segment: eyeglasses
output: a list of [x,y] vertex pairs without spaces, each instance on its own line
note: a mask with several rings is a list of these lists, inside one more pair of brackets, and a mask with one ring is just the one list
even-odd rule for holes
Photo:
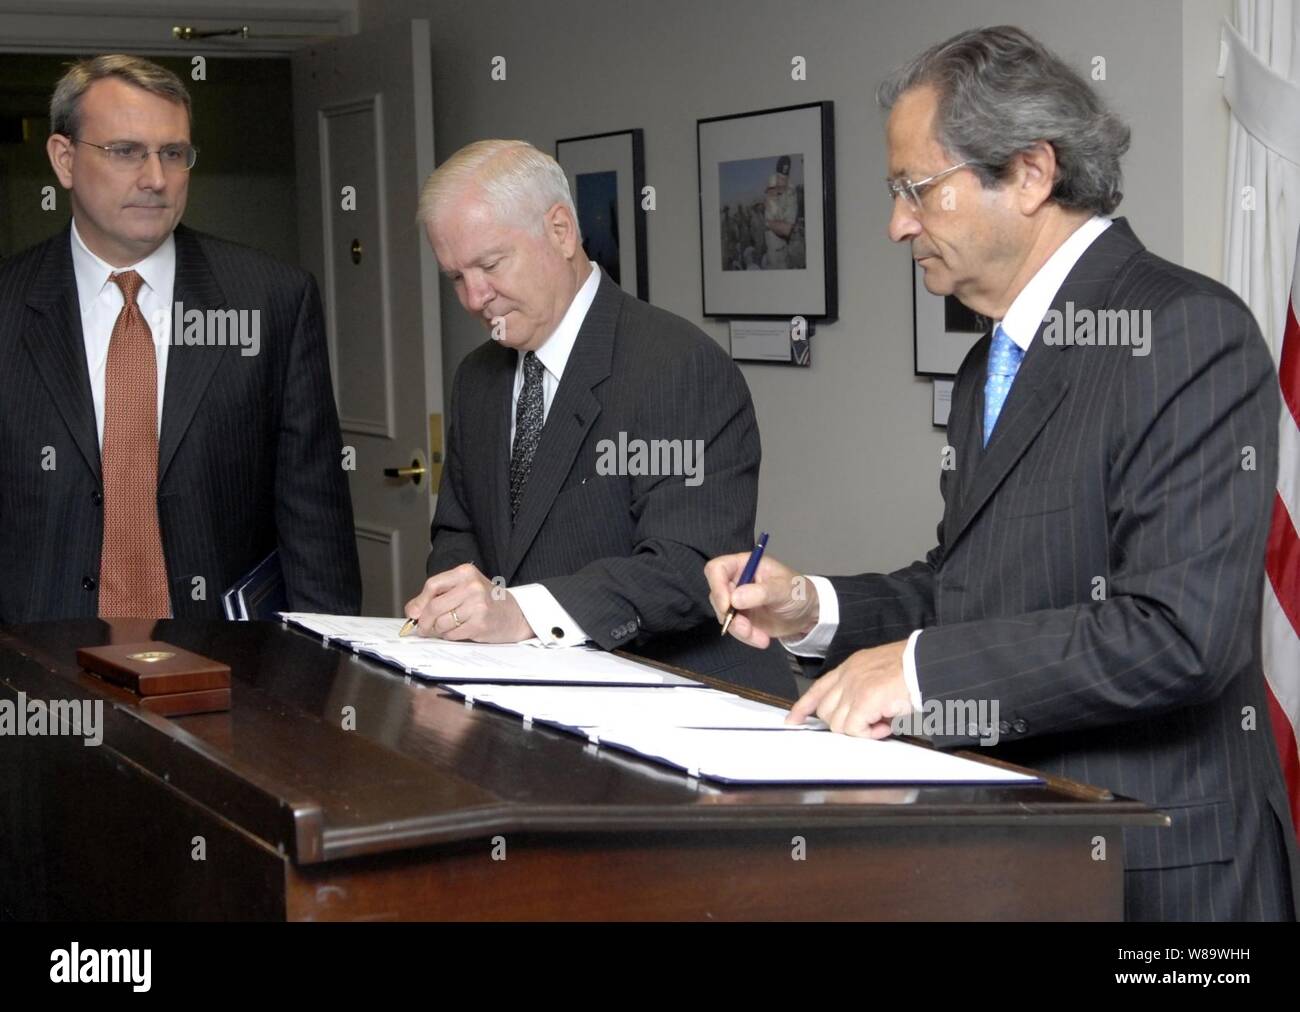
[[914,210],[921,210],[922,206],[921,202],[923,194],[941,179],[949,174],[974,163],[970,160],[966,160],[945,169],[924,179],[915,182],[905,179],[894,180],[890,179],[886,180],[889,191],[891,205],[900,196],[904,196]]
[[156,150],[150,150],[145,144],[137,142],[120,142],[108,145],[104,145],[73,138],[74,143],[83,144],[102,150],[107,154],[110,164],[115,168],[126,170],[138,169],[146,162],[150,155],[157,154],[164,170],[185,171],[192,169],[196,162],[199,149],[189,144],[176,144],[166,145]]

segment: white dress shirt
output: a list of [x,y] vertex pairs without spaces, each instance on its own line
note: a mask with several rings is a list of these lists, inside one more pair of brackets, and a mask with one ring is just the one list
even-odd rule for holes
[[71,248],[98,439],[102,449],[105,413],[105,394],[107,359],[112,332],[125,301],[121,288],[109,278],[112,274],[133,270],[144,279],[136,298],[137,304],[150,328],[155,346],[157,370],[157,416],[160,429],[171,324],[176,259],[174,238],[171,234],[153,253],[130,267],[114,268],[89,250],[80,236],[74,218],[71,231]]
[[[1015,344],[1023,351],[1027,351],[1061,286],[1077,262],[1091,245],[1111,224],[1110,219],[1094,216],[1073,232],[1049,258],[1014,299],[1000,325]],[[788,651],[800,656],[824,657],[839,626],[839,600],[830,581],[821,576],[808,576],[818,594],[819,612],[817,623],[805,638],[781,641]],[[920,710],[923,702],[915,661],[916,645],[923,630],[914,630],[908,638],[903,656],[903,674],[914,710]]]
[[[558,327],[536,351],[536,357],[543,364],[544,424],[581,327],[599,288],[601,273],[597,265],[589,260],[591,270],[586,280],[575,295]],[[536,635],[544,644],[574,645],[590,639],[579,625],[542,584],[527,584],[511,588],[510,591]],[[515,431],[515,413],[524,382],[524,354],[519,354],[512,394],[510,441],[513,449]]]

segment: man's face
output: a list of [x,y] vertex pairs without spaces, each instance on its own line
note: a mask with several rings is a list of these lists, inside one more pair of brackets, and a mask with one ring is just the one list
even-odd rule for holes
[[[1024,241],[1009,197],[1002,188],[984,189],[973,169],[967,167],[943,177],[921,194],[921,208],[915,208],[904,195],[894,199],[888,235],[895,242],[910,241],[914,258],[923,269],[925,286],[933,294],[954,296],[977,311],[991,293],[1001,292],[1019,260],[1017,251]],[[889,178],[921,181],[960,161],[948,155],[935,138],[936,94],[932,88],[923,86],[904,92],[893,107],[887,125]]]
[[570,262],[576,248],[576,235],[565,233],[564,227],[572,218],[560,208],[561,229],[554,228],[555,208],[546,214],[547,228],[543,234],[501,222],[492,208],[472,189],[451,199],[428,228],[428,235],[440,267],[453,284],[461,305],[507,346],[521,351],[536,350],[552,335],[573,297]]
[[[104,151],[86,144],[74,144],[55,135],[46,147],[61,184],[70,190],[79,233],[92,251],[117,267],[133,263],[152,253],[172,232],[186,207],[189,173],[182,168],[165,169],[155,153],[142,163],[123,166]],[[175,103],[114,77],[95,81],[81,97],[79,140],[105,146],[123,142],[142,143],[152,152],[166,145],[190,143],[189,119],[183,104]]]

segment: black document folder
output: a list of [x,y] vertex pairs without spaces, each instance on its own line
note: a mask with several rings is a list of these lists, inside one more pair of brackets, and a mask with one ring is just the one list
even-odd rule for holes
[[239,579],[234,585],[223,594],[222,600],[226,618],[235,621],[271,620],[275,618],[277,612],[288,610],[289,606],[278,551],[273,551],[252,570]]

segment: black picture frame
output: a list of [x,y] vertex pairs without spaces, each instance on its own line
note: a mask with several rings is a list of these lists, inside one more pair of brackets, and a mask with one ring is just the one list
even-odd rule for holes
[[[644,133],[641,127],[625,130],[556,139],[554,156],[566,173],[584,236],[584,249],[625,291],[644,301],[649,301],[646,213],[641,203],[645,184]],[[597,206],[608,196],[611,174],[616,213],[601,216],[586,195],[585,180],[592,181],[591,194]]]
[[[700,204],[702,299],[703,316],[720,318],[785,319],[801,316],[810,321],[831,322],[838,316],[838,289],[835,183],[834,102],[822,101],[697,119],[697,180]],[[773,200],[789,200],[788,191],[797,192],[798,214],[792,235],[801,235],[802,242],[786,237],[779,249],[771,249],[770,229],[761,229],[758,214],[769,214]],[[755,176],[767,172],[764,213],[751,200]],[[783,161],[787,163],[786,184],[772,183]],[[748,217],[749,241],[736,237],[746,229],[741,217]],[[800,266],[785,266],[792,257]]]
[[991,327],[991,322],[964,306],[953,296],[940,296],[930,293],[924,286],[922,268],[909,258],[911,270],[914,350],[914,375],[935,378],[947,378],[955,376],[962,361],[971,348]]

